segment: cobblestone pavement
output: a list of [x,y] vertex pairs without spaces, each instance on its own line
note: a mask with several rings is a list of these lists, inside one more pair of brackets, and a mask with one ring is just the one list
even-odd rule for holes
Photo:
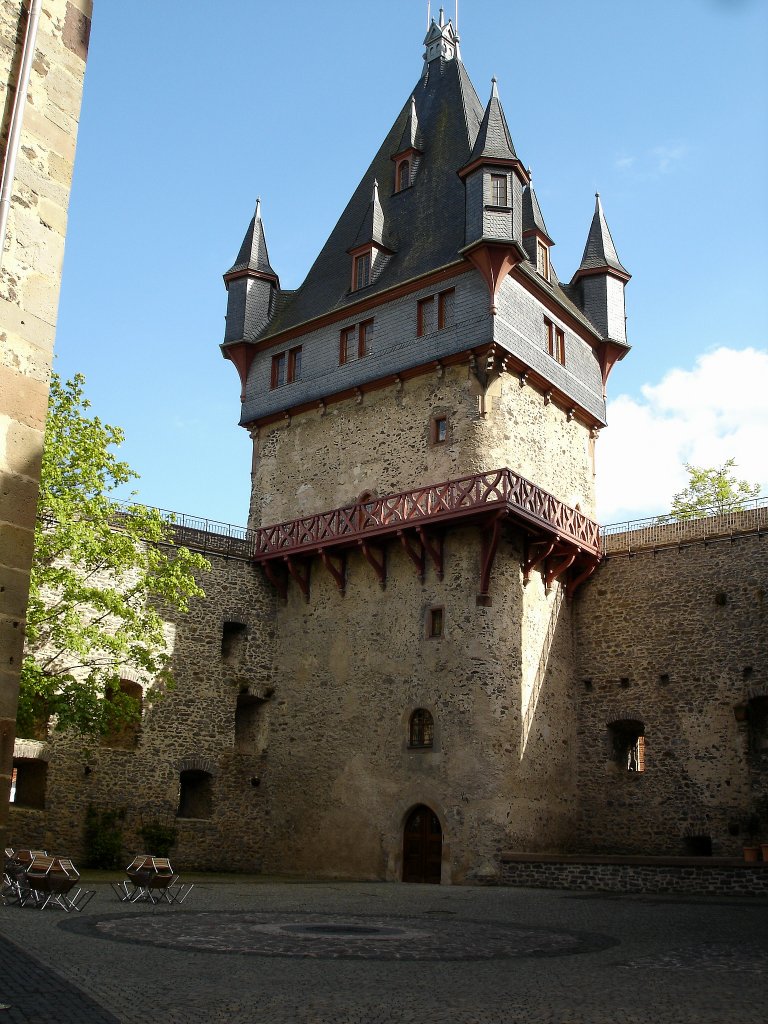
[[768,991],[768,901],[572,894],[560,891],[374,884],[254,882],[235,880],[200,882],[182,907],[125,906],[104,885],[82,915],[14,907],[0,908],[0,1005],[0,1024],[308,1024],[645,1024],[766,1024]]

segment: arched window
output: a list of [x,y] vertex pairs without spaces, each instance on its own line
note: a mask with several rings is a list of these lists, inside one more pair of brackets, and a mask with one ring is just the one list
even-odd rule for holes
[[177,817],[202,819],[211,817],[213,808],[213,780],[210,773],[196,769],[181,770],[180,776],[179,801]]
[[618,766],[630,772],[642,773],[645,769],[645,746],[644,725],[641,721],[633,719],[621,719],[608,724],[609,733],[612,743],[612,751],[614,759]]
[[397,192],[401,191],[407,188],[411,185],[411,179],[410,162],[407,160],[403,160],[398,164],[397,175]]
[[414,747],[430,748],[433,747],[434,737],[434,722],[431,714],[427,709],[419,708],[414,711],[410,717],[409,730],[409,746]]

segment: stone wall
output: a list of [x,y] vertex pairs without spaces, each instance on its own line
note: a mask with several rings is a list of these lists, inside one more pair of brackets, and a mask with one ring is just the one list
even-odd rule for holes
[[[445,368],[444,372],[421,376],[365,395],[360,402],[353,399],[328,406],[325,411],[295,415],[288,423],[262,427],[256,439],[250,526],[276,523],[354,502],[364,491],[379,496],[505,466],[533,481],[569,505],[577,506],[588,515],[594,510],[594,479],[588,428],[575,419],[569,421],[565,413],[530,385],[521,387],[517,378],[506,373],[492,385],[482,408],[478,383],[465,365]],[[448,416],[448,439],[446,444],[431,444],[432,417]]]
[[[691,542],[608,557],[574,603],[577,644],[574,688],[579,704],[578,790],[581,808],[578,847],[584,851],[670,855],[688,853],[699,837],[710,838],[714,855],[737,855],[749,837],[747,827],[759,797],[768,791],[768,738],[754,733],[761,724],[749,712],[749,700],[768,694],[768,633],[766,617],[768,582],[768,547],[764,531]],[[618,720],[641,721],[645,734],[645,772],[628,771],[616,758],[607,725]],[[760,828],[768,841],[768,817],[764,811]],[[612,550],[621,549],[620,537],[611,539]]]
[[[0,577],[0,835],[5,830],[15,716],[42,443],[67,220],[67,213],[92,7],[92,0],[44,0],[26,108],[0,276]],[[3,153],[7,142],[28,6],[20,0],[0,0],[0,129]]]
[[[119,738],[91,741],[52,731],[47,745],[16,740],[16,755],[42,758],[49,764],[45,810],[11,806],[9,826],[12,845],[41,845],[80,859],[84,856],[83,831],[87,807],[124,812],[124,855],[130,858],[146,845],[137,832],[142,823],[157,820],[177,825],[179,834],[173,857],[175,866],[208,869],[258,870],[261,866],[262,848],[270,817],[270,795],[266,730],[235,728],[238,696],[251,696],[254,708],[268,720],[272,701],[272,620],[274,599],[257,570],[247,562],[213,556],[210,571],[198,576],[207,598],[192,601],[189,615],[167,614],[167,630],[172,646],[175,688],[150,705],[147,700],[136,744],[122,750]],[[184,769],[204,771],[211,775],[211,816],[178,818],[180,773]],[[222,642],[224,622],[243,624],[228,652],[223,653]]]

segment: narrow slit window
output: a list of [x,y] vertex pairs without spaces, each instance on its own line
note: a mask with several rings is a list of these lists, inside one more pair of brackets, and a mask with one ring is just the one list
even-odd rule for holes
[[417,311],[417,336],[422,337],[434,333],[435,329],[435,300],[433,295],[419,300]]
[[443,636],[444,630],[444,611],[442,607],[433,607],[428,609],[427,624],[427,634],[429,638],[439,638]]
[[302,359],[302,347],[299,346],[290,350],[288,354],[288,367],[287,376],[288,384],[301,379]]
[[438,299],[438,330],[442,330],[449,327],[453,326],[454,321],[455,289],[449,289],[439,294]]
[[271,376],[271,389],[283,386],[286,382],[287,354],[283,352],[272,357]]
[[431,441],[433,445],[445,444],[448,439],[448,417],[444,415],[437,415],[432,418],[431,425]]

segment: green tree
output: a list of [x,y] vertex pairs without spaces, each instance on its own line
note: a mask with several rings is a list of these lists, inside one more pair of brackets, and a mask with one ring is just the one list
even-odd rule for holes
[[735,458],[730,458],[722,466],[714,468],[702,468],[685,463],[685,468],[689,475],[689,482],[686,488],[674,496],[669,518],[677,520],[686,520],[699,517],[709,512],[722,513],[743,509],[747,501],[760,495],[760,485],[737,479],[733,471],[736,467]]
[[139,700],[120,692],[119,680],[129,669],[131,678],[140,680],[146,692],[160,692],[171,683],[170,656],[160,611],[164,606],[187,612],[189,598],[205,596],[193,574],[210,566],[205,558],[173,543],[173,529],[156,510],[139,505],[116,506],[109,495],[138,475],[112,451],[123,441],[123,431],[88,415],[82,375],[64,383],[56,373],[52,377],[42,465],[40,492],[17,720],[17,735],[35,736],[42,722],[55,715],[58,728],[72,728],[91,736],[117,731],[139,716]]

